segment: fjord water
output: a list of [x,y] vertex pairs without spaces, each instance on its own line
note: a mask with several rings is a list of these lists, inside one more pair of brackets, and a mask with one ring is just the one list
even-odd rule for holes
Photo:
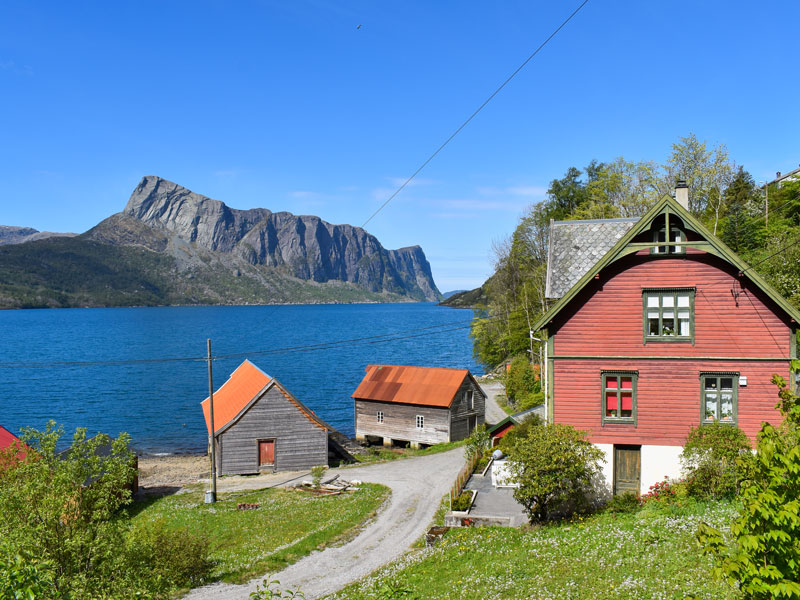
[[[154,307],[128,308],[21,310],[0,311],[0,424],[17,434],[23,425],[42,429],[50,418],[63,425],[70,436],[76,427],[86,427],[90,434],[129,432],[136,450],[147,453],[176,453],[205,452],[208,436],[199,403],[208,395],[206,339],[212,339],[214,387],[219,388],[245,357],[286,386],[301,401],[341,432],[353,435],[353,394],[368,364],[401,364],[465,368],[481,373],[473,360],[467,325],[472,316],[471,311],[456,310],[425,303],[402,304]],[[186,357],[194,360],[161,360]]]

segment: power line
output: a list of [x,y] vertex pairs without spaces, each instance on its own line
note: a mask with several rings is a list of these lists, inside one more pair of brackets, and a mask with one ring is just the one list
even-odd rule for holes
[[484,108],[560,31],[587,4],[589,0],[584,0],[539,46],[478,108],[455,130],[398,188],[361,226],[363,228],[416,177]]

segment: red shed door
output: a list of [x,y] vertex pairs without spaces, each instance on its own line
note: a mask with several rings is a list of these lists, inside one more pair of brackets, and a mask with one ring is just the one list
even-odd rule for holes
[[614,445],[614,494],[617,495],[627,492],[640,493],[641,451],[641,446]]
[[275,442],[274,440],[270,440],[266,441],[259,441],[259,467],[270,466],[274,466]]

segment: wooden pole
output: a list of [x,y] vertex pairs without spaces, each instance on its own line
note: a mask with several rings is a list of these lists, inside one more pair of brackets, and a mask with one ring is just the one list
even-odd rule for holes
[[217,486],[215,439],[214,410],[213,389],[212,363],[211,346],[210,337],[207,341],[208,379],[209,384],[210,416],[210,421],[211,467],[211,476],[212,486],[210,502],[212,503],[216,502]]

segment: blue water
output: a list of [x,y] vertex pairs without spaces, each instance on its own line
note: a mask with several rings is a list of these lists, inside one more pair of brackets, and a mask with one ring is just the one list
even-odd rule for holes
[[[208,394],[206,339],[212,339],[213,368],[215,389],[222,385],[232,371],[246,358],[279,381],[322,418],[348,435],[353,433],[353,402],[350,396],[362,378],[366,365],[374,363],[469,368],[474,373],[482,372],[473,360],[468,328],[452,329],[469,323],[472,313],[424,303],[405,304],[120,308],[0,311],[0,424],[17,434],[22,426],[43,428],[48,419],[54,419],[70,433],[77,427],[86,427],[90,434],[129,432],[138,451],[149,453],[185,453],[206,451],[207,435],[200,403]],[[178,357],[199,360],[115,365],[61,365],[48,363],[146,360]],[[393,340],[365,339],[335,345],[331,343],[396,333]],[[328,346],[307,351],[311,345]]]

